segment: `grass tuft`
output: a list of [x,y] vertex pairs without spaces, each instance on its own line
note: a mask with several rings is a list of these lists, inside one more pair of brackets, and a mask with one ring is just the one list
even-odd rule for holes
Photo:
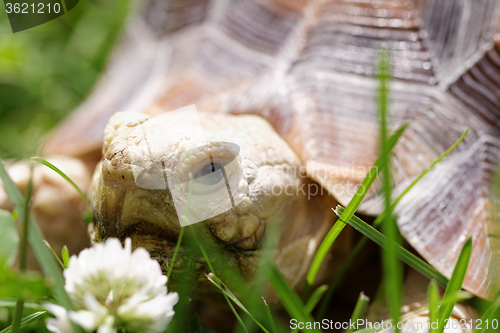
[[[24,328],[28,325],[42,318],[42,316],[47,312],[45,311],[40,311],[35,313],[34,313],[23,318],[21,322],[20,321],[19,329],[23,329]],[[0,331],[0,333],[9,333],[13,332],[12,327],[13,326],[10,326]]]
[[[49,250],[43,242],[44,238],[42,232],[33,218],[28,216],[30,232],[28,236],[30,244],[31,245],[44,273],[54,281],[54,291],[59,300],[60,304],[68,311],[75,310],[69,297],[64,288],[64,280],[55,260]],[[21,193],[6,171],[3,162],[0,157],[0,178],[9,197],[16,207],[20,218],[24,219],[25,214],[22,208],[25,201]],[[82,329],[76,325],[73,325],[73,328],[76,333],[83,333]]]
[[[448,279],[440,273],[433,267],[404,248],[398,245],[394,247],[396,256],[404,262],[422,274],[430,279],[435,279],[441,287],[446,287],[448,283]],[[387,248],[390,241],[387,237],[355,215],[349,220],[348,224],[381,247],[383,248]],[[334,211],[338,216],[342,214],[344,208],[339,205]]]
[[[470,236],[465,243],[462,249],[458,259],[454,270],[447,287],[445,291],[444,298],[449,297],[454,294],[461,290],[462,285],[466,274],[472,250],[472,239]],[[438,313],[438,325],[439,323],[438,333],[443,333],[445,326],[445,320],[449,319],[455,305],[456,301],[444,304],[439,308]]]
[[[306,299],[319,271],[321,265],[331,247],[338,236],[345,226],[347,221],[352,217],[359,206],[365,195],[383,166],[380,156],[375,163],[370,169],[367,175],[358,189],[356,193],[349,203],[344,212],[339,218],[324,239],[318,249],[312,262],[306,277],[306,284],[302,294],[302,298]],[[407,124],[405,123],[392,135],[388,142],[388,146],[392,149],[406,128]]]

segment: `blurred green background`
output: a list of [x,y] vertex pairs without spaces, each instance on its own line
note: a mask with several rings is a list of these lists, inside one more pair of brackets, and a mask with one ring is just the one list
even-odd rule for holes
[[[0,3],[0,157],[5,158],[27,158],[35,154],[38,145],[43,136],[77,106],[86,97],[101,74],[111,49],[120,35],[121,29],[134,2],[130,0],[80,0],[77,6],[66,14],[52,21],[37,27],[13,34],[11,29],[4,5]],[[12,314],[5,308],[0,308],[0,330],[10,324]],[[31,332],[46,331],[44,320],[40,320],[36,324],[31,326]]]
[[77,6],[66,14],[52,21],[37,27],[13,34],[3,4],[0,5],[0,157],[5,158],[26,158],[34,155],[40,139],[63,118],[75,108],[89,93],[102,72],[105,62],[116,39],[120,36],[121,28],[135,0],[80,0]]

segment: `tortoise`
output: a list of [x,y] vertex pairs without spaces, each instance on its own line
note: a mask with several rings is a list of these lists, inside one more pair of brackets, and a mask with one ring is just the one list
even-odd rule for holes
[[[96,242],[109,237],[132,237],[136,244],[148,248],[159,261],[168,256],[180,230],[179,220],[164,192],[140,189],[132,176],[130,147],[141,145],[133,130],[186,105],[195,104],[206,129],[220,134],[220,142],[237,142],[241,149],[235,173],[243,200],[230,210],[202,223],[209,238],[225,245],[242,271],[251,274],[253,267],[252,254],[258,251],[270,219],[283,223],[278,265],[295,287],[300,285],[313,253],[333,220],[330,208],[337,202],[346,206],[378,156],[378,137],[376,61],[380,47],[388,49],[391,55],[390,126],[393,131],[406,121],[408,126],[392,152],[394,193],[400,193],[469,128],[466,138],[402,199],[396,210],[399,229],[411,246],[445,276],[450,276],[462,246],[470,234],[473,238],[473,254],[463,287],[478,296],[489,299],[500,289],[498,201],[495,195],[495,174],[500,146],[500,45],[497,39],[500,4],[494,0],[475,1],[361,0],[256,0],[225,1],[207,0],[147,0],[131,19],[110,60],[108,68],[91,95],[52,133],[43,148],[46,156],[61,155],[79,167],[61,168],[87,189],[93,170],[92,201],[94,221],[93,237]],[[368,192],[358,211],[369,216],[382,213],[381,184],[377,180]],[[172,134],[177,145],[169,146],[165,156],[177,156],[198,144]],[[271,190],[275,183],[293,186],[295,195],[276,196]],[[297,189],[318,183],[324,193],[308,198]],[[46,234],[61,232],[51,224],[43,224]],[[66,195],[52,190],[56,199],[68,202]],[[197,160],[202,168],[214,162]],[[39,184],[39,192],[49,185]],[[21,185],[27,177],[18,176]],[[45,213],[41,204],[38,215]]]

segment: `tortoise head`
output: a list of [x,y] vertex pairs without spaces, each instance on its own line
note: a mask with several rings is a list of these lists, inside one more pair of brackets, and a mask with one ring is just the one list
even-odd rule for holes
[[[200,114],[198,120],[196,114],[174,111],[155,118],[135,113],[119,113],[110,120],[105,132],[102,161],[97,167],[92,188],[92,206],[95,225],[91,237],[98,242],[110,237],[131,238],[134,246],[144,247],[159,261],[165,274],[170,267],[172,256],[183,225],[194,224],[185,229],[187,234],[195,232],[207,242],[218,246],[223,255],[213,256],[213,260],[225,260],[246,277],[253,277],[266,231],[271,224],[276,224],[281,231],[275,236],[273,254],[275,262],[292,284],[296,285],[301,282],[318,242],[328,229],[332,220],[330,208],[335,203],[319,185],[308,180],[297,156],[264,119],[249,115]],[[177,267],[189,264],[200,282],[206,281],[205,274],[208,268],[202,256],[194,257],[187,247],[181,246],[172,277],[175,283]]]

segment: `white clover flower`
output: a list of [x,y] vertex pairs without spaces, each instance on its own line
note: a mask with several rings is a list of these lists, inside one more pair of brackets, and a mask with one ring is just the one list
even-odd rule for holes
[[131,252],[131,239],[126,239],[124,249],[118,239],[110,238],[104,243],[100,243],[91,248],[83,250],[78,256],[72,256],[64,273],[66,290],[73,301],[77,310],[67,313],[65,309],[56,305],[48,304],[46,309],[56,316],[47,320],[47,330],[58,333],[73,333],[70,320],[89,332],[106,333],[117,332],[118,327],[128,332],[155,333],[163,332],[174,315],[173,307],[178,301],[178,293],[167,293],[167,277],[163,275],[160,266],[157,261],[153,260],[145,249],[139,248]]

